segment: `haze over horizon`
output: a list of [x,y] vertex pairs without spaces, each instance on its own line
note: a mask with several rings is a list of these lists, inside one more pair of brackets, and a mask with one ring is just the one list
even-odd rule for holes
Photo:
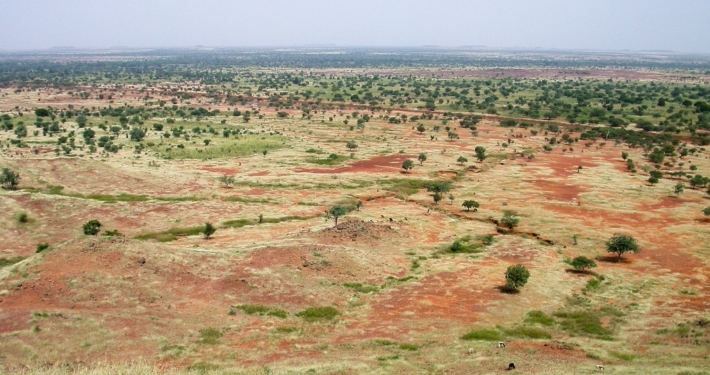
[[271,47],[319,45],[389,47],[400,46],[409,47],[431,45],[446,47],[483,46],[490,48],[531,48],[577,50],[628,50],[637,51],[664,50],[685,53],[710,53],[710,24],[704,19],[710,12],[710,1],[696,0],[667,1],[659,0],[585,0],[571,2],[562,0],[513,1],[416,0],[405,3],[385,0],[376,1],[308,0],[299,1],[275,0],[261,2],[206,0],[199,2],[184,0],[115,1],[99,0],[76,0],[70,4],[49,0],[9,0],[4,5],[4,19],[0,26],[0,50],[33,50],[64,46],[79,48],[105,48],[116,46],[139,48],[208,46],[213,47]]

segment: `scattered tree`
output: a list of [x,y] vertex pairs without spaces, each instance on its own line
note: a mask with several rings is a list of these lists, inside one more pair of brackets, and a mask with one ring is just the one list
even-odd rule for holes
[[510,211],[506,210],[500,222],[504,227],[506,227],[511,230],[518,226],[519,222],[518,214],[513,211]]
[[678,182],[675,186],[674,189],[674,193],[678,196],[682,193],[684,192],[684,188],[685,186],[682,182]]
[[589,269],[593,268],[597,266],[595,261],[591,259],[587,258],[583,256],[579,256],[575,258],[570,263],[573,268],[578,271],[583,272],[587,269]]
[[426,129],[423,124],[419,124],[417,128],[417,130],[421,135]]
[[465,200],[462,205],[464,207],[468,210],[466,211],[470,211],[471,208],[474,208],[474,212],[478,210],[476,209],[480,207],[479,203],[474,200]]
[[461,156],[457,159],[457,163],[461,165],[462,165],[467,162],[468,162],[468,159],[463,156]]
[[99,232],[102,225],[98,220],[91,220],[89,221],[83,225],[83,231],[85,235],[97,235]]
[[486,159],[486,155],[485,154],[486,150],[485,148],[481,146],[477,146],[475,149],[476,156],[479,161],[481,162]]
[[344,215],[347,213],[347,209],[344,207],[337,205],[332,207],[331,207],[328,213],[333,216],[335,221],[335,225],[337,226],[338,219],[339,217]]
[[3,168],[0,177],[0,184],[2,184],[3,188],[9,190],[15,190],[19,184],[20,179],[20,174],[11,170],[8,168]]
[[505,272],[506,286],[508,289],[515,290],[525,285],[530,277],[530,273],[526,267],[520,264],[508,267],[507,271]]
[[422,153],[420,153],[418,157],[419,162],[420,160],[420,165],[423,165],[423,162],[427,160],[427,158],[426,154]]
[[211,236],[211,235],[215,233],[217,229],[210,223],[208,221],[206,224],[205,222],[205,227],[202,232],[204,236],[205,239],[209,239]]
[[453,204],[454,199],[455,201],[455,196],[454,198],[453,194],[449,194],[449,197],[448,197],[450,201],[450,204]]
[[710,216],[710,207],[707,207],[701,211],[706,216]]
[[234,176],[228,175],[224,175],[218,178],[218,180],[226,186],[224,187],[227,187],[234,184],[235,183],[235,179]]
[[353,150],[357,148],[358,146],[355,142],[351,141],[350,141],[346,143],[346,147],[350,150]]
[[414,166],[414,162],[410,159],[407,159],[403,161],[402,168],[406,171],[412,170]]
[[615,235],[606,243],[607,251],[610,253],[614,253],[618,254],[617,263],[623,254],[627,252],[632,252],[636,253],[641,252],[636,241],[633,237],[624,235]]
[[138,142],[142,141],[146,134],[145,130],[141,128],[137,127],[133,127],[130,132],[129,135],[131,140],[134,141]]

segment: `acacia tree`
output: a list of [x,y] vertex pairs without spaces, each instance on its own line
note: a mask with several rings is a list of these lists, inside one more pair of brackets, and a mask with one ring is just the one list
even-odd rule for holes
[[477,159],[481,162],[486,159],[486,155],[485,154],[486,150],[485,148],[481,146],[477,146],[474,151],[475,151]]
[[710,207],[706,207],[706,208],[702,210],[703,214],[706,216],[710,216]]
[[468,159],[463,156],[461,156],[457,159],[457,163],[461,164],[462,165],[468,161]]
[[526,284],[530,276],[530,273],[525,266],[519,264],[512,266],[508,267],[505,273],[506,285],[507,288],[515,291]]
[[11,190],[15,190],[19,184],[20,178],[20,174],[11,170],[8,168],[3,168],[0,177],[0,183],[4,189]]
[[419,162],[420,160],[420,165],[423,165],[423,162],[427,160],[427,158],[426,154],[422,153],[420,153],[418,157]]
[[504,227],[506,227],[511,230],[518,226],[519,222],[520,221],[516,212],[506,210],[500,222]]
[[412,170],[414,166],[414,162],[410,159],[407,159],[403,161],[402,168],[406,171]]
[[477,208],[480,207],[479,203],[474,200],[465,200],[462,205],[464,207],[468,210],[466,211],[470,211],[471,208],[474,208],[474,211],[477,211]]
[[624,235],[615,235],[606,243],[607,251],[610,253],[614,253],[618,254],[617,262],[619,262],[622,255],[627,252],[639,253],[640,250],[636,241],[633,237]]
[[347,213],[347,209],[344,207],[337,205],[332,207],[331,207],[328,213],[333,216],[335,221],[335,225],[337,226],[338,220],[339,217],[344,215]]
[[571,261],[570,264],[576,271],[584,272],[587,269],[593,268],[597,266],[596,262],[594,260],[587,258],[583,256],[578,256]]

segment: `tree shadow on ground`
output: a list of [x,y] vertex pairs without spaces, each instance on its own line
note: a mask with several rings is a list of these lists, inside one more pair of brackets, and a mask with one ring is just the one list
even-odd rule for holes
[[520,293],[521,292],[517,289],[511,288],[506,285],[501,285],[503,286],[498,286],[495,288],[501,292],[501,293],[510,294],[512,295]]
[[622,257],[619,261],[619,259],[617,255],[605,255],[603,256],[598,256],[594,259],[601,262],[609,263],[626,264],[631,264],[633,263],[630,259]]

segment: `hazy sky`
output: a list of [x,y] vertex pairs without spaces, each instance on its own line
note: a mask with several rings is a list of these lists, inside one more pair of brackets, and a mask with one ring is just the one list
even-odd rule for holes
[[445,46],[484,45],[490,47],[533,47],[574,49],[639,50],[660,49],[688,52],[710,53],[710,0],[437,0],[255,0],[251,1],[231,0],[2,0],[2,17],[0,21],[0,50],[42,49],[57,46],[92,47],[126,46],[135,47],[185,47],[199,45],[223,47],[238,46],[294,46],[308,44],[336,44],[342,46],[407,46],[438,45]]

